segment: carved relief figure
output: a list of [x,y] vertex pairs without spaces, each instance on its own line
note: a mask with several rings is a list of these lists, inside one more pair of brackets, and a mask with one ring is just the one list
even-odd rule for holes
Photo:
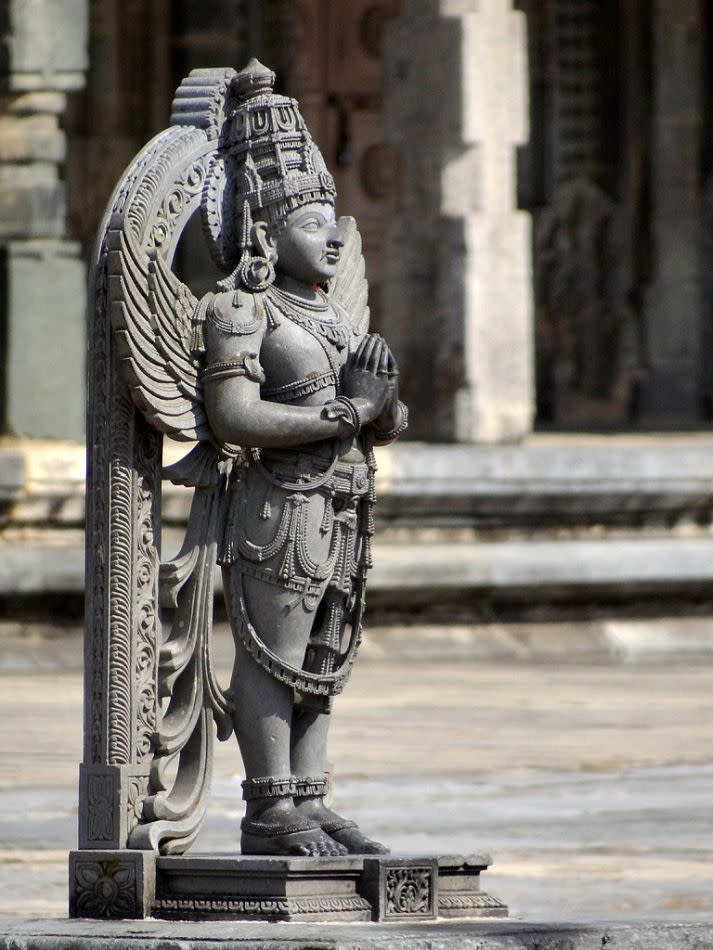
[[[151,649],[140,673],[150,685],[134,707],[144,751],[134,751],[134,762],[150,759],[149,787],[136,786],[128,846],[174,853],[187,849],[200,827],[210,766],[210,719],[215,721],[220,739],[236,734],[245,770],[241,851],[256,854],[338,855],[386,850],[325,805],[325,753],[332,698],[343,689],[358,648],[373,524],[375,446],[391,441],[407,428],[407,411],[398,398],[397,365],[384,339],[368,332],[367,288],[359,236],[353,219],[335,217],[335,186],[293,100],[273,93],[274,75],[254,59],[241,73],[194,71],[177,92],[172,126],[138,158],[118,188],[100,240],[98,283],[111,319],[113,344],[132,400],[154,430],[198,444],[164,476],[195,489],[184,547],[173,561],[161,566],[160,602],[175,613],[156,660],[157,698],[151,692]],[[229,275],[199,301],[170,269],[171,256],[188,216],[199,206],[212,253]],[[219,561],[237,653],[230,687],[224,694],[212,674],[210,643],[213,564]],[[150,616],[155,523],[149,477],[144,491],[147,528],[134,547],[145,559],[146,616]]]

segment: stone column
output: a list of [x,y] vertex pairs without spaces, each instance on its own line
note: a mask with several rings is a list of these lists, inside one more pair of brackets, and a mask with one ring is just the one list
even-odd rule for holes
[[389,27],[386,49],[386,129],[400,153],[401,204],[387,235],[384,326],[398,353],[404,382],[404,396],[411,406],[411,435],[421,439],[472,442],[497,442],[517,439],[530,432],[534,411],[531,251],[529,215],[516,209],[516,148],[528,135],[526,28],[524,14],[513,10],[510,0],[403,0],[400,16]]
[[703,6],[696,0],[654,0],[652,5],[653,91],[650,153],[651,159],[650,182],[652,278],[645,294],[645,348],[648,372],[642,390],[641,414],[644,421],[682,425],[699,420],[699,364],[701,340],[700,318],[701,300],[699,252],[701,200],[700,165],[702,106],[702,80]]
[[67,240],[65,194],[61,170],[67,144],[60,123],[67,104],[67,93],[82,87],[87,63],[87,0],[9,0],[4,5],[4,53],[0,67],[0,320],[4,325],[6,362],[0,373],[5,430],[19,436],[81,439],[84,428],[84,344],[85,274],[78,244]]

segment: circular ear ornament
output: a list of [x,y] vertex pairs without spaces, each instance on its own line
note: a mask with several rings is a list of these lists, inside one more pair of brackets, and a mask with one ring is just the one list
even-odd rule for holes
[[275,269],[273,263],[269,260],[263,257],[256,256],[250,257],[246,255],[238,268],[238,274],[241,282],[249,289],[253,291],[264,291],[275,281]]

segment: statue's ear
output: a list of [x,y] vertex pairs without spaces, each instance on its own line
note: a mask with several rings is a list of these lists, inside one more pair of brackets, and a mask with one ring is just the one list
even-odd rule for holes
[[275,243],[267,222],[259,221],[252,225],[250,237],[253,248],[257,251],[258,255],[274,262],[276,259]]

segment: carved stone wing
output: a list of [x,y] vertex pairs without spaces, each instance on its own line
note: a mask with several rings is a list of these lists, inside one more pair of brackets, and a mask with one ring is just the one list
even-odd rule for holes
[[114,336],[123,372],[135,403],[153,427],[179,441],[203,440],[211,437],[203,402],[198,360],[192,353],[194,330],[201,307],[199,301],[168,267],[160,253],[142,250],[130,227],[108,231],[109,305]]
[[328,292],[330,299],[345,310],[357,334],[362,335],[368,331],[370,315],[368,303],[368,284],[365,274],[365,264],[362,252],[362,242],[354,217],[343,216],[338,219],[337,226],[344,243],[341,253],[339,266],[336,276],[330,281]]

